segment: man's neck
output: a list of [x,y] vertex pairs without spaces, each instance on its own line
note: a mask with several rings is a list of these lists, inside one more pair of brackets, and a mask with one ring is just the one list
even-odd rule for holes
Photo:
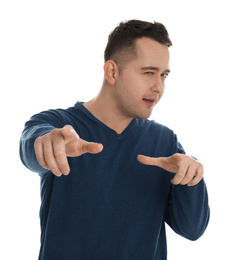
[[101,90],[97,97],[83,104],[88,111],[99,120],[107,126],[115,131],[119,134],[123,132],[125,128],[129,125],[133,118],[129,118],[124,115],[121,114],[118,110],[114,100],[113,99],[109,93],[107,93],[107,90]]

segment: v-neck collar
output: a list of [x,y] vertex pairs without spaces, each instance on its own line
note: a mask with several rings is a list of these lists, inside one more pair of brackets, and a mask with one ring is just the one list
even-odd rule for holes
[[85,103],[83,102],[77,102],[75,105],[75,107],[77,107],[87,116],[93,120],[100,126],[104,128],[105,130],[106,131],[117,138],[117,139],[121,139],[123,137],[128,133],[135,123],[136,118],[133,118],[126,128],[119,134],[113,129],[109,127],[97,118],[83,105]]

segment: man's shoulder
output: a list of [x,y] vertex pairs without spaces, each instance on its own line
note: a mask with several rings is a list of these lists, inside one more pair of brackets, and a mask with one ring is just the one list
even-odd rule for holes
[[44,116],[59,117],[64,115],[73,114],[71,113],[76,113],[77,110],[81,110],[80,109],[81,102],[77,102],[74,106],[71,106],[67,108],[55,108],[44,110],[39,113],[38,113],[33,116]]
[[63,127],[64,124],[68,124],[70,121],[74,121],[75,123],[76,118],[74,118],[81,115],[81,113],[78,113],[78,110],[81,110],[78,107],[81,102],[77,102],[75,105],[67,108],[62,108],[50,109],[44,110],[40,112],[33,115],[27,123],[32,124],[50,123],[55,125],[58,127]]

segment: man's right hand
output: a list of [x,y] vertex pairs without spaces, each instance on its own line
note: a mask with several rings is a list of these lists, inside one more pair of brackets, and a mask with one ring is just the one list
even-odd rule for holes
[[69,174],[70,170],[68,162],[67,157],[76,157],[81,155],[85,153],[91,153],[93,154],[101,152],[103,149],[103,145],[98,143],[88,142],[80,138],[78,134],[75,131],[72,126],[67,125],[60,129],[55,129],[48,133],[42,136],[37,138],[34,145],[35,153],[38,161],[43,168],[51,170],[55,176],[61,176],[62,174],[67,175]]

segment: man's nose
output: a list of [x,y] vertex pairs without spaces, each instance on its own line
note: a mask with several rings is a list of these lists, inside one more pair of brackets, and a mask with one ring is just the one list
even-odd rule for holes
[[161,76],[157,74],[155,78],[154,77],[154,81],[152,87],[152,92],[162,93],[164,88],[164,84],[162,80],[162,77]]

